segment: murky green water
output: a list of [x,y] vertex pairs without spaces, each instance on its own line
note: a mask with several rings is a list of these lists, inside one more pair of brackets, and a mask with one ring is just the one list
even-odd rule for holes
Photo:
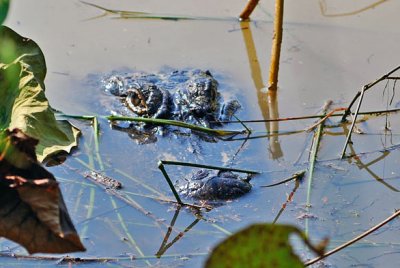
[[[360,87],[400,64],[397,55],[400,36],[396,18],[400,5],[397,1],[383,1],[373,9],[345,16],[322,16],[319,1],[286,1],[284,34],[279,79],[279,91],[275,102],[268,103],[266,95],[262,89],[267,81],[272,32],[271,13],[273,1],[262,2],[253,17],[254,22],[240,23],[236,20],[212,21],[182,21],[118,19],[108,16],[96,18],[102,12],[77,1],[37,1],[14,1],[7,24],[19,33],[36,41],[45,53],[48,67],[46,93],[52,106],[67,113],[107,115],[108,111],[101,102],[101,93],[93,79],[113,71],[126,69],[153,72],[167,67],[180,69],[189,68],[209,69],[223,82],[222,94],[239,98],[243,108],[238,115],[243,120],[316,114],[327,99],[334,100],[334,107],[346,106]],[[280,180],[308,166],[308,157],[313,133],[309,133],[264,137],[270,130],[289,131],[305,129],[312,124],[313,120],[284,122],[272,124],[248,124],[259,138],[208,143],[199,141],[192,137],[158,136],[157,143],[138,145],[125,133],[110,129],[108,122],[101,120],[100,157],[106,174],[123,182],[123,194],[130,199],[129,203],[109,194],[83,177],[88,164],[100,171],[99,159],[96,155],[92,127],[81,122],[73,122],[83,130],[79,148],[65,163],[50,169],[60,181],[66,204],[88,251],[72,256],[121,258],[107,265],[201,267],[211,248],[229,234],[253,222],[272,222],[295,185],[290,184],[269,188],[258,187]],[[322,140],[311,193],[312,207],[306,211],[307,180],[301,185],[277,222],[294,224],[307,231],[312,239],[331,237],[330,249],[349,240],[387,217],[399,207],[398,194],[400,188],[399,149],[395,146],[400,143],[398,114],[387,117],[392,131],[384,131],[386,117],[372,117],[358,126],[367,134],[354,136],[352,150],[360,155],[358,159],[338,160],[345,138],[343,133],[349,126],[326,129]],[[252,180],[253,190],[248,195],[198,215],[188,209],[176,210],[174,205],[160,202],[153,197],[173,197],[157,165],[158,160],[164,159],[223,165],[237,152],[233,166],[264,171]],[[328,258],[324,263],[333,267],[363,266],[374,267],[396,267],[400,264],[398,232],[399,224],[394,221],[360,242]],[[244,5],[244,1],[202,1],[201,5],[193,1],[145,1],[95,2],[111,8],[209,17],[235,17]],[[383,83],[367,93],[362,111],[399,107],[399,99],[396,95],[392,104],[388,106]],[[328,14],[355,13],[372,2],[344,1],[325,1]],[[3,266],[55,266],[55,261],[33,261],[2,258]],[[174,181],[191,172],[188,168],[166,167]],[[10,242],[2,242],[2,250],[22,254],[24,249]],[[301,244],[295,244],[302,258],[312,257]],[[98,267],[100,263],[86,263],[81,265]],[[230,124],[227,128],[240,129],[240,125]],[[339,120],[332,119],[330,125]],[[140,258],[132,262],[131,257]]]

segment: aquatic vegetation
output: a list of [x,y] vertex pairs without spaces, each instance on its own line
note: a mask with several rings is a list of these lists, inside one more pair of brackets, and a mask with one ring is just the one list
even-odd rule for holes
[[293,226],[287,225],[261,224],[254,224],[238,232],[224,240],[214,248],[205,265],[206,268],[223,267],[243,267],[244,265],[248,267],[304,267],[304,265],[299,257],[293,251],[289,241],[289,237],[292,233],[298,235],[305,244],[314,252],[318,255],[322,255],[329,240],[323,240],[319,245],[313,245],[302,231]]
[[0,130],[17,128],[22,130],[26,134],[39,140],[39,144],[36,147],[36,153],[39,161],[43,161],[46,157],[62,152],[70,152],[72,148],[77,146],[77,142],[79,130],[73,126],[68,121],[62,120],[56,120],[52,107],[49,105],[44,92],[44,81],[46,74],[46,68],[44,56],[38,45],[32,40],[23,37],[19,35],[11,29],[5,26],[1,26],[0,31],[0,41],[2,45],[0,53],[0,98],[3,100],[0,104]]
[[[0,97],[2,101],[0,105],[0,177],[2,204],[0,223],[1,231],[0,235],[21,244],[31,253],[43,252],[48,253],[61,253],[85,250],[73,225],[64,202],[62,195],[54,176],[40,165],[40,161],[50,156],[61,152],[70,151],[72,147],[76,146],[79,130],[71,126],[68,122],[56,120],[44,94],[44,80],[46,73],[46,67],[43,54],[35,42],[21,36],[6,26],[0,26]],[[8,7],[8,1],[0,1],[0,22],[2,23],[7,13]]]

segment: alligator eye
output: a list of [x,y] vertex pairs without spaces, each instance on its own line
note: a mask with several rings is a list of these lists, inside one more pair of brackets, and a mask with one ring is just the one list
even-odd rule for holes
[[138,99],[133,99],[132,102],[135,106],[138,106],[140,104],[140,100]]
[[134,92],[130,95],[130,98],[131,102],[134,106],[138,106],[140,103],[140,99],[138,95]]

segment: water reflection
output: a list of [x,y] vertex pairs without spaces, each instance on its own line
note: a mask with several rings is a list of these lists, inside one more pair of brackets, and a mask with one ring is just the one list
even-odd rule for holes
[[351,155],[354,155],[354,157],[348,159],[349,164],[350,163],[354,160],[357,167],[361,170],[363,169],[367,171],[367,173],[371,175],[375,180],[381,183],[391,190],[397,192],[399,192],[399,190],[385,181],[384,179],[379,176],[369,168],[371,166],[385,159],[390,153],[391,152],[386,150],[381,153],[383,154],[379,156],[373,160],[367,163],[363,163],[360,158],[361,157],[357,157],[357,154],[352,144],[350,142],[348,146],[351,152]]
[[161,244],[159,249],[155,255],[159,258],[174,244],[181,239],[184,235],[186,233],[192,229],[201,219],[202,218],[197,218],[190,224],[185,228],[183,232],[179,232],[172,240],[172,241],[168,243],[169,238],[174,227],[176,221],[179,215],[179,213],[182,207],[181,206],[177,206],[177,207],[174,214],[170,224],[168,227],[167,231]]
[[[251,72],[252,79],[257,92],[258,104],[260,108],[264,120],[276,119],[279,118],[278,106],[277,99],[277,92],[267,92],[265,86],[263,82],[261,68],[259,63],[255,46],[251,30],[251,25],[249,21],[244,21],[240,24],[242,32],[244,41],[246,48],[249,63]],[[269,141],[269,147],[270,157],[273,159],[278,159],[283,157],[283,152],[277,135],[271,134]],[[265,124],[268,133],[279,133],[279,121],[265,122]]]
[[328,8],[327,7],[326,0],[320,0],[319,2],[321,14],[326,17],[336,17],[351,16],[356,15],[363,12],[373,9],[378,6],[386,2],[388,2],[388,0],[380,0],[366,6],[359,9],[347,12],[337,13],[328,14],[327,11]]

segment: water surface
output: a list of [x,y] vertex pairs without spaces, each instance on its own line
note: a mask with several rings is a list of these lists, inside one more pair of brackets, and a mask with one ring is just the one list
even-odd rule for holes
[[[335,107],[346,106],[361,86],[379,77],[399,64],[397,54],[400,35],[396,22],[400,2],[386,1],[372,9],[356,12],[374,1],[325,1],[328,16],[322,15],[319,1],[290,1],[286,3],[284,33],[277,99],[269,103],[264,88],[267,80],[272,31],[272,1],[260,4],[250,22],[238,22],[235,18],[243,6],[243,1],[202,1],[201,5],[193,1],[131,1],[95,2],[109,8],[232,19],[220,20],[155,20],[121,19],[110,16],[95,18],[103,12],[76,1],[13,1],[7,24],[20,34],[36,41],[45,53],[47,64],[46,93],[52,106],[71,114],[107,115],[109,111],[101,103],[101,90],[96,79],[119,70],[158,72],[166,68],[180,69],[197,68],[210,70],[221,82],[223,96],[238,98],[244,108],[237,114],[242,120],[317,114],[326,100],[332,100]],[[294,186],[290,183],[273,188],[262,188],[258,186],[275,182],[308,167],[308,158],[313,133],[302,132],[297,134],[265,137],[271,130],[290,131],[306,129],[314,120],[294,121],[271,124],[248,124],[259,138],[244,140],[201,142],[192,137],[159,136],[156,143],[139,145],[125,133],[110,129],[108,121],[100,120],[101,133],[99,150],[105,173],[121,181],[124,186],[123,192],[131,200],[129,204],[111,195],[83,178],[89,164],[98,171],[102,168],[95,154],[92,128],[85,123],[73,121],[83,132],[79,148],[61,165],[49,169],[60,181],[67,207],[88,251],[72,255],[83,257],[121,257],[115,265],[201,267],[211,248],[229,234],[255,222],[272,222]],[[311,238],[316,240],[329,236],[332,248],[350,239],[386,218],[398,208],[399,172],[399,150],[394,146],[400,143],[398,114],[388,116],[372,117],[359,125],[366,135],[354,135],[352,148],[360,157],[347,160],[338,160],[349,125],[327,129],[322,139],[311,194],[312,207],[306,210],[307,180],[300,187],[277,222],[294,224],[307,231]],[[199,215],[186,208],[177,211],[174,205],[154,200],[155,196],[173,197],[157,165],[158,159],[164,159],[224,165],[237,153],[233,166],[263,171],[252,180],[253,190],[247,195]],[[394,221],[361,242],[327,259],[325,263],[333,267],[361,266],[394,267],[400,265],[398,233],[399,225]],[[391,106],[387,104],[388,95],[382,95],[385,82],[368,92],[362,107],[363,111],[398,107],[399,100],[396,95]],[[25,261],[3,258],[1,262],[8,266],[42,266],[56,265],[53,261]],[[175,181],[192,171],[188,168],[166,167],[170,175]],[[24,255],[24,249],[4,240],[1,249]],[[303,258],[313,257],[297,242],[296,248]],[[391,123],[391,132],[384,129],[386,119]],[[225,128],[240,129],[240,125],[231,124]],[[172,243],[181,231],[185,235]],[[95,266],[99,264],[85,263],[81,266]],[[339,119],[332,119],[329,124],[336,124]],[[143,258],[131,262],[130,257]]]

